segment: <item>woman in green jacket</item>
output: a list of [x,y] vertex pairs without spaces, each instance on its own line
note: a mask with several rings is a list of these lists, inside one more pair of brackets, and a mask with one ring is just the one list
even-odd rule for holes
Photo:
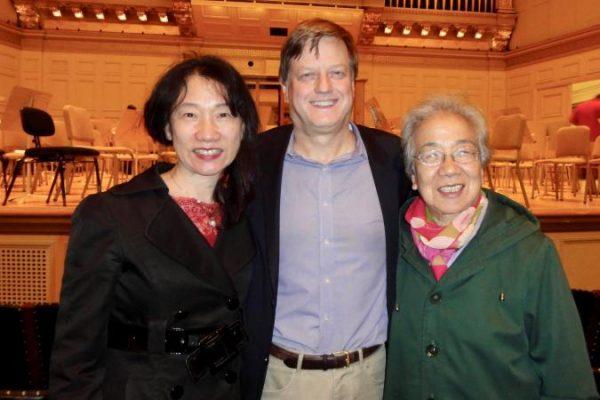
[[419,195],[406,203],[402,213],[399,264],[397,274],[397,305],[391,319],[384,399],[488,400],[499,399],[598,399],[578,315],[568,285],[554,246],[540,231],[538,222],[525,208],[503,196],[481,189],[483,168],[489,158],[485,120],[476,108],[451,97],[436,97],[418,106],[407,115],[403,132],[406,169]]

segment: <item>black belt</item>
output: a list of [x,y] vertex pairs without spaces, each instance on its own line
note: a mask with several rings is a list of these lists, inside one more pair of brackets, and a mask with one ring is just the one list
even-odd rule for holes
[[[168,327],[165,332],[164,353],[169,354],[187,354],[186,361],[186,367],[192,379],[196,381],[205,374],[222,375],[227,382],[232,383],[237,379],[237,374],[226,366],[239,355],[241,349],[247,341],[247,335],[241,320],[236,320],[226,325],[214,328],[187,329]],[[139,352],[148,351],[148,327],[131,325],[114,320],[110,320],[108,328],[108,346],[120,350]]]
[[[302,362],[301,369],[314,370],[321,370],[336,369],[346,367],[360,359],[359,351],[354,351],[350,352],[344,351],[333,354],[315,355],[304,355]],[[296,368],[298,364],[299,354],[284,349],[272,343],[270,350],[270,354],[283,361],[285,365],[291,368]],[[375,345],[362,349],[363,359],[373,354],[382,345]]]
[[[144,352],[148,351],[148,328],[145,326],[126,324],[116,320],[111,320],[108,329],[108,347],[120,350],[136,352]],[[214,327],[195,329],[187,329],[172,327],[165,330],[164,351],[167,354],[187,354],[196,349],[203,338],[211,334],[218,329]]]

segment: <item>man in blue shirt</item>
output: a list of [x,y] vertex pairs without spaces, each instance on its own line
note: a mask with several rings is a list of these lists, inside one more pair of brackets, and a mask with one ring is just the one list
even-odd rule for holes
[[382,398],[385,369],[385,342],[387,338],[388,313],[394,305],[394,272],[397,259],[399,209],[410,190],[402,165],[400,139],[388,133],[353,124],[351,120],[358,56],[351,35],[343,28],[329,21],[314,19],[303,22],[293,31],[281,50],[280,77],[293,125],[278,127],[262,135],[258,146],[259,168],[257,197],[248,211],[258,247],[258,254],[246,306],[248,331],[250,340],[245,359],[246,366],[242,378],[244,395],[250,399],[378,399]]

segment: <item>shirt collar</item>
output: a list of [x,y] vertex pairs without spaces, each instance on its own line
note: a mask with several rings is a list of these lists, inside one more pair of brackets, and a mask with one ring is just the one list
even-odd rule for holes
[[[349,121],[349,129],[355,135],[356,145],[354,151],[350,153],[344,154],[334,160],[328,164],[329,166],[342,165],[356,161],[361,161],[368,158],[367,157],[365,146],[357,126],[353,123]],[[290,136],[286,151],[285,159],[289,161],[296,161],[313,165],[318,165],[322,166],[323,164],[306,158],[295,152],[293,144],[295,139],[295,128]]]

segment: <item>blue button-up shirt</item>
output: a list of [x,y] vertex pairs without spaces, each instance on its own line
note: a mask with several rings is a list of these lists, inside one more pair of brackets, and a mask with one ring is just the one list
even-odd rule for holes
[[382,212],[364,145],[356,127],[351,125],[356,137],[355,151],[325,165],[306,159],[293,151],[294,134],[292,134],[284,160],[280,212],[280,249],[278,295],[273,342],[288,349],[309,354],[325,354],[345,350],[353,350],[385,342],[387,335],[386,282],[386,243]]

